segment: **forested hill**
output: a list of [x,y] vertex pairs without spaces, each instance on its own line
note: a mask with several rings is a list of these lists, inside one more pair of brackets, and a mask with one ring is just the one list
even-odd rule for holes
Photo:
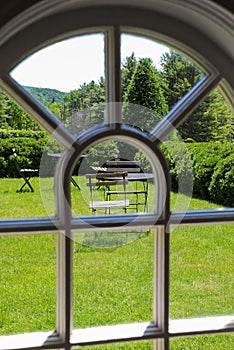
[[63,100],[63,96],[67,93],[59,91],[55,89],[46,88],[42,88],[25,86],[24,87],[36,100],[40,102],[44,105],[47,105],[52,102],[56,102],[61,103]]

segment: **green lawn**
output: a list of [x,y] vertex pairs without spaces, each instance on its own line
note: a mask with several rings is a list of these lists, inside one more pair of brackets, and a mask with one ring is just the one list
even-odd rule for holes
[[[152,234],[148,233],[130,244],[125,244],[119,247],[99,248],[83,246],[75,239],[73,260],[74,270],[73,298],[74,310],[74,327],[79,327],[130,322],[147,321],[152,319]],[[181,318],[233,314],[233,250],[234,244],[233,225],[216,225],[215,226],[181,227],[171,231],[171,255],[170,268],[171,272],[170,291],[170,318]],[[0,335],[6,334],[55,329],[56,275],[56,234],[45,234],[31,235],[0,237],[1,256],[0,263]],[[43,179],[43,185],[41,182],[42,198],[40,192],[38,179],[34,178],[32,182],[35,188],[35,192],[16,193],[23,180],[17,179],[0,179],[0,210],[1,218],[26,217],[40,217],[53,214],[53,183],[51,179]],[[173,339],[170,348],[176,350],[185,349],[209,350],[214,349],[232,349],[233,335],[220,335]],[[72,207],[75,214],[88,213],[86,191],[78,192],[72,185]],[[108,349],[151,349],[151,342],[109,345],[101,348]],[[214,208],[214,204],[192,198],[189,209]],[[172,207],[183,207],[186,198],[172,194],[171,199]],[[78,180],[82,186],[84,178]]]

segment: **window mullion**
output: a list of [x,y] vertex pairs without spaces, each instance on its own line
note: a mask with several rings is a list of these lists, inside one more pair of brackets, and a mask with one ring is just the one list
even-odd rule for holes
[[155,142],[162,142],[170,135],[172,131],[180,125],[185,119],[206,97],[217,85],[221,81],[221,76],[216,73],[211,74],[211,75],[204,77],[183,97],[167,115],[167,116],[160,121],[155,127],[152,131],[151,134],[155,140]]
[[120,111],[121,105],[121,59],[120,34],[119,27],[113,27],[106,33],[105,40],[105,62],[106,84],[106,105],[105,124],[117,124],[121,123],[121,115]]
[[[66,178],[61,180],[57,189],[57,194],[61,195],[57,199],[61,197],[62,202],[62,209],[60,213],[61,218],[64,228],[58,235],[57,244],[57,308],[56,329],[58,333],[60,338],[67,344],[69,344],[73,326],[72,323],[72,248],[71,225],[71,206],[70,187],[68,184],[70,180]],[[63,185],[60,183],[63,182]]]
[[[154,295],[153,316],[154,322],[156,325],[163,333],[168,334],[168,303],[169,287],[168,283],[169,279],[168,273],[169,273],[168,265],[169,255],[169,242],[168,244],[169,237],[166,233],[165,226],[159,226],[154,229]],[[158,340],[153,341],[153,349],[167,350],[167,347],[165,341],[160,339],[156,339]]]

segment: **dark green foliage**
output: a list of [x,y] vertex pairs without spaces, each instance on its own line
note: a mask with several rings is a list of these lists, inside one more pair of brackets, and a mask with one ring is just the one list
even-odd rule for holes
[[127,89],[130,82],[134,73],[135,69],[137,65],[137,60],[135,56],[134,51],[130,56],[125,59],[122,64],[121,75],[122,94],[122,96],[123,98],[126,93]]
[[221,141],[229,141],[233,139],[234,131],[234,117],[231,112],[229,107],[220,92],[216,89],[210,93],[204,101],[200,103],[198,107],[195,110],[178,129],[182,138],[186,140],[188,137],[192,137],[198,142]]
[[9,98],[7,94],[1,91],[0,92],[0,128],[7,129],[16,129],[23,130],[21,129],[30,130],[40,130],[40,127],[15,101],[10,98]]
[[4,129],[0,129],[0,137],[1,139],[14,138],[18,138],[16,137],[23,138],[32,138],[36,140],[43,138],[47,138],[47,135],[45,131],[40,131],[22,130],[18,130],[10,129],[8,130]]
[[227,157],[223,159],[220,159],[214,170],[211,180],[209,188],[210,195],[213,201],[220,204],[231,207],[234,207],[234,154],[232,154]]
[[89,127],[103,123],[104,118],[103,115],[103,105],[105,101],[105,89],[104,78],[100,78],[99,84],[92,81],[89,83],[85,83],[78,89],[64,95],[62,103],[59,103],[55,101],[51,102],[47,107],[58,119],[62,121],[67,128],[73,133],[78,134]]
[[81,107],[79,108],[83,110],[98,105],[105,102],[105,92],[103,82],[104,81],[100,81],[98,84],[93,81],[89,82],[91,83],[84,83],[84,84],[80,86],[79,91],[80,101]]
[[[164,154],[169,164],[172,185],[172,189],[186,194],[186,190],[192,185],[189,181],[193,179],[193,195],[202,199],[210,200],[216,203],[228,206],[234,206],[234,154],[234,147],[232,143],[228,142],[223,143],[215,142],[187,143],[186,147],[189,152],[185,152],[184,146],[179,143],[167,141],[161,147]],[[184,186],[181,186],[182,190],[178,187],[179,183]]]
[[148,59],[140,59],[136,66],[135,70],[133,74],[124,96],[124,102],[126,102],[123,113],[124,122],[143,131],[150,131],[156,124],[167,112],[167,107],[155,68],[152,66],[152,62]]
[[87,165],[92,166],[105,166],[106,161],[113,158],[113,157],[116,153],[117,148],[116,141],[107,141],[96,145],[88,150],[86,159]]
[[16,137],[18,138],[0,139],[0,161],[1,177],[19,177],[18,173],[15,166],[13,152],[12,150],[14,147],[18,156],[18,162],[21,168],[35,168],[39,169],[40,163],[41,158],[44,151],[47,140],[47,138],[42,138],[37,140],[32,138],[26,137]]
[[[216,142],[210,143],[196,143],[188,145],[189,150],[193,165],[194,181],[194,194],[201,198],[211,200],[218,203],[223,203],[221,204],[226,205],[227,201],[222,201],[218,200],[218,197],[225,199],[229,196],[228,192],[227,187],[222,189],[219,183],[218,173],[224,171],[222,168],[222,162],[226,162],[233,153],[234,149],[233,144],[229,142],[222,143]],[[220,194],[215,193],[215,188],[217,188],[216,192],[220,191]],[[230,182],[232,180],[229,178]]]
[[168,104],[169,110],[195,85],[198,81],[201,78],[202,74],[198,67],[196,66],[190,61],[185,57],[178,53],[170,49],[170,52],[162,55],[161,60],[162,69],[161,76],[163,83],[164,91],[164,95],[166,100]]
[[193,171],[192,164],[189,153],[184,143],[177,141],[168,141],[162,144],[161,148],[168,162],[170,171],[172,191],[173,190],[180,193],[190,195],[193,188]]
[[[234,131],[234,118],[227,103],[218,88],[210,93],[188,117],[179,127],[178,130],[182,139],[192,138],[197,142],[222,141],[229,141],[233,139]],[[165,98],[168,104],[169,110],[187,93],[192,89],[203,75],[199,67],[194,64],[185,57],[172,50],[168,53],[166,53],[161,57],[162,70],[160,74]]]
[[194,193],[194,195],[204,199],[211,199],[210,194],[208,189],[209,187],[212,175],[213,175],[214,169],[219,160],[224,156],[225,147],[220,143],[214,143],[208,142],[210,143],[197,143],[187,144],[187,148],[188,148],[193,166]]

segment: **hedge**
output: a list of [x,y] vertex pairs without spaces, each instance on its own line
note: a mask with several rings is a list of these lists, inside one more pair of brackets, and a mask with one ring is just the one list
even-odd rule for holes
[[[222,143],[216,142],[190,143],[186,144],[187,151],[185,151],[184,145],[178,142],[168,141],[162,147],[163,152],[169,163],[173,190],[178,190],[178,185],[179,179],[190,179],[190,173],[192,170],[193,190],[193,194],[199,198],[213,201],[221,205],[232,206],[234,205],[234,174],[232,169],[234,168],[234,145],[229,142]],[[183,194],[187,191],[183,189]],[[183,181],[186,185],[186,180]],[[192,185],[188,182],[190,186]]]
[[35,168],[39,169],[40,163],[41,158],[44,151],[45,151],[45,147],[47,142],[47,138],[42,138],[37,140],[33,138],[25,137],[18,137],[14,138],[10,138],[0,139],[0,177],[19,177],[15,164],[14,160],[13,151],[12,149],[14,148],[18,156],[17,159],[19,164],[21,168]]
[[17,137],[22,138],[32,138],[38,140],[42,138],[46,138],[47,136],[46,132],[44,131],[37,131],[23,130],[5,129],[0,129],[0,139],[17,138]]
[[193,187],[193,173],[192,164],[190,159],[190,155],[184,143],[177,141],[169,141],[162,144],[161,148],[169,164],[170,173],[171,179],[171,184],[172,190],[177,191],[181,193],[189,195]]
[[232,154],[220,160],[214,170],[209,187],[210,195],[214,202],[230,207],[234,207],[234,155]]
[[[220,142],[188,143],[183,143],[176,141],[166,141],[161,147],[164,154],[169,164],[172,186],[172,190],[188,194],[193,184],[193,195],[203,199],[209,200],[227,206],[234,206],[234,145],[230,142],[218,143]],[[48,137],[45,132],[41,132],[10,130],[8,134],[5,130],[0,130],[2,137],[0,140],[0,177],[17,177],[19,176],[15,167],[13,153],[12,149],[15,148],[20,166],[26,168],[38,168],[39,170],[41,158],[48,145]],[[111,157],[116,148],[116,142],[110,141],[95,147],[90,148],[87,160],[87,167],[92,164],[97,165],[109,155]],[[53,164],[50,158],[44,168],[48,168],[48,173],[44,172],[45,177],[53,174]],[[59,151],[57,143],[48,146],[55,152]]]

